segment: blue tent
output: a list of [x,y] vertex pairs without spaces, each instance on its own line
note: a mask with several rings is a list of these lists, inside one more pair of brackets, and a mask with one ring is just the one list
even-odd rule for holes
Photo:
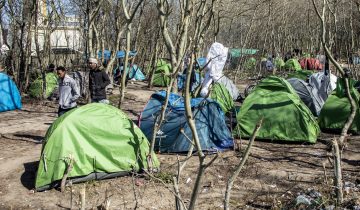
[[21,97],[19,92],[15,84],[8,75],[4,74],[5,73],[0,73],[0,112],[8,111],[22,108]]
[[[104,58],[105,60],[109,60],[111,56],[111,51],[107,50],[104,50]],[[119,58],[125,58],[125,51],[118,51],[116,55],[118,59]],[[130,51],[129,54],[130,57],[132,57],[136,55],[137,53],[137,51]],[[98,51],[98,58],[102,58],[102,51]]]
[[[139,66],[135,65],[135,64],[131,66],[130,71],[128,76],[130,76],[127,78],[132,79],[134,79],[138,81],[140,81],[145,80],[145,76],[142,72]],[[118,71],[118,67],[114,69],[114,73],[115,77],[119,72]],[[122,65],[120,68],[120,73],[122,73],[123,67]]]
[[[205,151],[219,151],[233,147],[233,138],[225,122],[224,114],[218,104],[214,101],[210,99],[199,98],[191,99],[191,104],[202,149]],[[165,120],[156,135],[155,150],[161,152],[178,153],[188,151],[191,145],[192,133],[187,123],[184,102],[184,98],[172,93],[170,96],[168,108],[167,107]],[[166,92],[163,90],[152,95],[140,117],[139,126],[148,139],[152,139],[153,130],[155,121],[160,115],[162,106],[165,100]]]
[[[196,72],[195,75],[194,81],[192,81],[192,84],[191,91],[194,91],[200,84],[201,86],[202,79],[200,73]],[[181,90],[183,90],[185,87],[186,78],[186,74],[181,74],[183,75],[179,75],[177,78],[178,89]]]
[[207,62],[206,58],[205,57],[201,57],[197,59],[198,66],[199,64],[201,68],[205,66]]

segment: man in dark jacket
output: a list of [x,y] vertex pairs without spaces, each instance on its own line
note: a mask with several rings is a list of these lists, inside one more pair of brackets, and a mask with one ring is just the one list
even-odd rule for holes
[[98,62],[96,58],[89,58],[88,64],[90,69],[89,82],[91,98],[92,102],[95,102],[104,103],[108,104],[109,102],[106,97],[106,86],[110,84],[110,80],[106,72],[99,68]]

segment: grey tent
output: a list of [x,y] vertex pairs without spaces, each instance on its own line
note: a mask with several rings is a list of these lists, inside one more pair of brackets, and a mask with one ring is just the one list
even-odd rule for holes
[[301,79],[293,78],[287,80],[292,86],[295,90],[301,99],[309,108],[315,116],[319,116],[320,112],[326,101],[328,97],[331,93],[336,87],[337,76],[331,74],[327,74],[327,75],[323,72],[317,72],[319,73],[312,74],[309,78],[309,83],[307,83]]
[[315,116],[319,116],[321,110],[325,102],[319,95],[318,89],[317,89],[313,87],[309,84],[302,80],[297,78],[292,78],[287,80],[291,85],[304,103],[311,111],[314,115]]
[[331,73],[326,75],[324,71],[310,75],[312,76],[309,77],[309,84],[314,88],[318,90],[318,92],[319,98],[320,98],[324,101],[326,101],[328,97],[336,87],[337,77]]
[[239,95],[239,91],[238,89],[232,81],[227,77],[223,75],[217,82],[220,84],[222,84],[229,92],[233,100],[236,100],[237,99]]

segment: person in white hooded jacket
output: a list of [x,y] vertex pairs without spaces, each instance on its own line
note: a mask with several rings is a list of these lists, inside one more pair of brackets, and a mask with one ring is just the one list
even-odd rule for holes
[[59,77],[58,84],[59,82],[59,104],[58,115],[59,117],[69,111],[77,107],[77,103],[76,102],[77,100],[80,96],[80,89],[77,84],[75,80],[68,75],[66,74],[66,70],[63,66],[58,66],[56,70]]
[[240,94],[237,88],[233,82],[223,74],[223,70],[225,66],[227,60],[228,54],[229,49],[220,43],[216,42],[211,45],[206,59],[208,63],[205,70],[205,76],[200,93],[201,97],[205,97],[208,95],[211,84],[216,82],[222,84],[229,92],[233,100],[237,100]]
[[223,75],[223,69],[227,60],[228,48],[224,47],[221,43],[217,42],[213,43],[209,50],[207,57],[207,61],[209,62],[206,68],[206,71],[204,80],[202,84],[202,88],[200,94],[203,98],[204,97],[208,94],[210,85],[211,85],[213,81],[215,82],[220,79]]

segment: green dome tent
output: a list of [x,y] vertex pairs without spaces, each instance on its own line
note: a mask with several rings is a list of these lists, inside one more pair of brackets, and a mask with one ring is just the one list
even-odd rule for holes
[[[99,103],[92,103],[70,111],[58,118],[47,131],[42,149],[39,166],[37,173],[35,186],[38,191],[44,190],[58,186],[64,174],[68,161],[72,157],[74,161],[73,167],[68,176],[75,183],[95,179],[102,179],[125,175],[132,171],[140,171],[148,167],[146,159],[149,152],[148,140],[139,128],[120,110],[112,106]],[[152,166],[156,168],[159,167],[159,162],[154,154]]]
[[296,59],[290,59],[286,61],[284,68],[288,70],[300,70],[302,69],[300,64],[298,60]]
[[165,61],[161,59],[157,62],[155,73],[154,71],[153,85],[156,86],[162,87],[166,87],[168,86],[170,82],[171,66],[170,64]]
[[216,101],[220,106],[224,113],[226,113],[230,111],[234,108],[234,103],[231,95],[227,88],[223,85],[219,83],[215,83],[211,89],[209,98],[210,98]]
[[305,104],[301,100],[289,83],[285,79],[271,76],[260,82],[245,100],[237,116],[238,127],[233,131],[236,133],[240,133],[241,137],[250,138],[257,122],[263,117],[264,118],[262,126],[258,133],[257,138],[271,140],[278,140],[292,142],[306,142],[315,143],[320,130],[318,125],[311,112]]
[[[43,86],[43,82],[42,77],[40,77],[31,83],[29,90],[29,93],[31,97],[40,98],[42,97]],[[46,76],[46,97],[48,97],[51,95],[58,85],[58,78],[55,73],[47,73]]]
[[[345,80],[341,78],[338,78],[336,88],[326,101],[320,113],[319,119],[319,124],[321,129],[327,131],[331,130],[332,131],[336,131],[341,132],[341,131],[349,116],[351,111],[351,105],[345,93]],[[355,81],[351,81],[350,87],[351,87],[350,91],[353,98],[357,106],[356,114],[354,119],[352,125],[349,130],[355,133],[360,133],[360,122],[359,105],[360,95],[358,91],[354,87]]]
[[278,56],[275,60],[275,65],[277,69],[280,69],[284,67],[285,65],[285,63],[283,59],[279,57]]

